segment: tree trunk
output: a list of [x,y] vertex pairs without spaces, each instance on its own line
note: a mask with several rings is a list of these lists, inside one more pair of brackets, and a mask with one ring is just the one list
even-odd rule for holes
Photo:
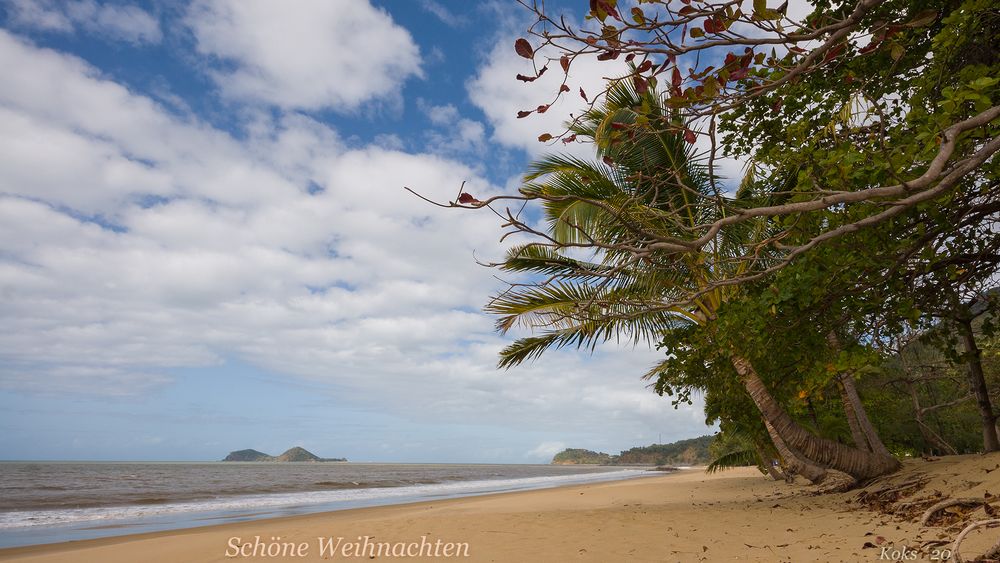
[[981,419],[984,447],[985,452],[1000,451],[1000,439],[997,432],[996,424],[997,418],[994,414],[984,376],[981,359],[981,350],[978,348],[970,319],[966,318],[955,319],[965,347],[967,373],[971,392],[976,400]]
[[772,455],[771,457],[763,446],[756,440],[754,440],[754,448],[761,463],[771,478],[776,481],[782,481],[787,480],[786,475],[778,468],[772,464]]
[[[891,457],[891,454],[882,442],[869,418],[859,395],[852,375],[848,373],[841,373],[838,377],[838,384],[845,414],[851,427],[852,437],[856,446],[860,449],[872,452],[882,456]],[[842,347],[836,333],[831,331],[827,338],[829,344],[835,350],[840,351]]]
[[844,406],[846,411],[850,410],[864,435],[865,445],[858,444],[859,448],[865,449],[883,457],[893,457],[881,440],[869,418],[855,386],[855,381],[851,375],[845,373],[840,375],[840,381],[844,389],[844,396],[847,400]]
[[837,378],[836,382],[844,409],[845,416],[849,426],[853,443],[860,449],[869,449],[866,437],[857,419],[856,413],[850,405],[850,401],[844,384],[842,380],[845,377],[851,377],[846,374],[842,374]]
[[896,471],[902,466],[896,458],[854,448],[813,435],[796,423],[783,409],[770,394],[763,382],[750,363],[744,358],[733,355],[731,360],[747,391],[766,421],[770,423],[788,446],[800,452],[803,457],[821,465],[844,472],[858,480],[865,480]]
[[940,453],[954,455],[959,453],[938,434],[931,429],[924,421],[924,417],[925,409],[920,405],[918,392],[912,381],[906,378],[905,382],[911,396],[911,400],[914,410],[914,417],[920,432],[926,443],[932,448],[936,448]]
[[[784,460],[786,465],[793,475],[797,474],[801,475],[814,484],[819,484],[826,478],[826,469],[814,464],[796,451],[789,447],[765,417],[764,423],[771,438],[779,454]],[[793,479],[787,479],[790,483]]]

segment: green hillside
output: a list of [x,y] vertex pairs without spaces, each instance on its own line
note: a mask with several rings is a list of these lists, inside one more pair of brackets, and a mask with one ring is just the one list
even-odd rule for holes
[[715,438],[707,435],[696,438],[682,440],[667,444],[657,444],[641,447],[635,447],[615,455],[583,449],[567,449],[555,455],[551,463],[556,464],[589,464],[612,465],[705,465],[711,461],[709,446]]

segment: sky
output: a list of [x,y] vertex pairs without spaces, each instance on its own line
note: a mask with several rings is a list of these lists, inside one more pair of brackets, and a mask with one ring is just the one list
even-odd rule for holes
[[[537,143],[538,134],[556,131],[576,102],[562,101],[545,114],[516,120],[516,112],[546,102],[554,90],[551,75],[527,86],[513,78],[531,68],[512,48],[531,20],[513,0],[475,2],[436,0],[207,0],[131,3],[93,0],[0,0],[0,216],[0,459],[214,460],[243,447],[276,454],[298,444],[321,456],[391,462],[544,463],[566,446],[610,452],[707,434],[701,401],[675,408],[639,378],[661,355],[646,345],[603,344],[593,353],[565,349],[509,371],[496,370],[497,352],[517,334],[499,336],[482,307],[503,284],[498,272],[477,264],[503,256],[500,221],[491,213],[436,208],[403,191],[405,185],[436,201],[454,199],[460,185],[479,198],[515,190],[528,161],[556,148]],[[596,90],[608,69],[582,63],[571,69],[571,85]],[[578,21],[587,2],[566,1],[561,9]],[[583,144],[567,149],[588,156]]]

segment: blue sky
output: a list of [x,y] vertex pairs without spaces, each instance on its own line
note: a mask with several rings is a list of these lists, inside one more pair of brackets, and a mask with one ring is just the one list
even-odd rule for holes
[[[504,373],[495,369],[496,354],[509,337],[498,336],[480,308],[502,284],[474,261],[496,259],[502,253],[496,216],[436,209],[403,192],[404,184],[438,200],[452,199],[463,180],[477,197],[515,189],[524,164],[548,149],[535,138],[556,128],[577,103],[567,99],[542,116],[518,120],[515,112],[544,103],[554,91],[548,77],[529,86],[513,79],[530,64],[513,54],[513,41],[530,21],[513,1],[306,1],[197,0],[192,3],[7,0],[0,2],[0,59],[7,73],[0,87],[0,259],[0,459],[219,459],[231,450],[251,447],[274,454],[299,444],[322,456],[345,456],[356,461],[544,462],[566,445],[611,451],[708,433],[699,404],[675,410],[638,378],[658,355],[645,347],[601,346],[593,356],[565,350]],[[579,62],[570,81],[595,91],[607,69]]]

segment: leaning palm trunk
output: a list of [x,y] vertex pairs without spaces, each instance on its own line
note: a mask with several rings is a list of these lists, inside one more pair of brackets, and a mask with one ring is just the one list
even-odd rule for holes
[[787,479],[790,483],[794,474],[800,474],[814,484],[819,484],[824,480],[827,474],[825,469],[813,463],[788,446],[774,428],[772,424],[765,418],[764,423],[775,447],[785,462],[785,464],[791,474]]
[[837,378],[836,383],[844,409],[845,417],[851,432],[852,440],[856,447],[869,450],[866,436],[860,425],[854,410],[850,405],[850,399],[848,396],[845,384],[844,379],[850,377],[848,374],[843,373]]
[[855,443],[857,447],[874,453],[884,457],[891,457],[892,455],[881,440],[869,418],[858,394],[853,377],[849,374],[843,372],[839,377],[844,409],[849,421],[853,418],[864,438],[859,443],[855,435]]
[[788,480],[786,474],[772,463],[772,458],[758,440],[754,440],[754,448],[758,458],[762,466],[773,480],[778,481]]
[[896,471],[902,466],[895,457],[861,450],[813,435],[794,421],[770,394],[765,385],[748,360],[733,354],[731,360],[748,393],[766,421],[772,425],[778,435],[792,448],[800,452],[802,456],[820,465],[841,471],[858,480],[865,480]]
[[[843,372],[837,378],[837,383],[846,417],[852,434],[852,438],[856,447],[884,456],[891,456],[891,454],[882,442],[869,418],[858,393],[853,377],[849,373]],[[837,351],[841,350],[840,342],[835,332],[830,332],[827,337],[830,346]]]

